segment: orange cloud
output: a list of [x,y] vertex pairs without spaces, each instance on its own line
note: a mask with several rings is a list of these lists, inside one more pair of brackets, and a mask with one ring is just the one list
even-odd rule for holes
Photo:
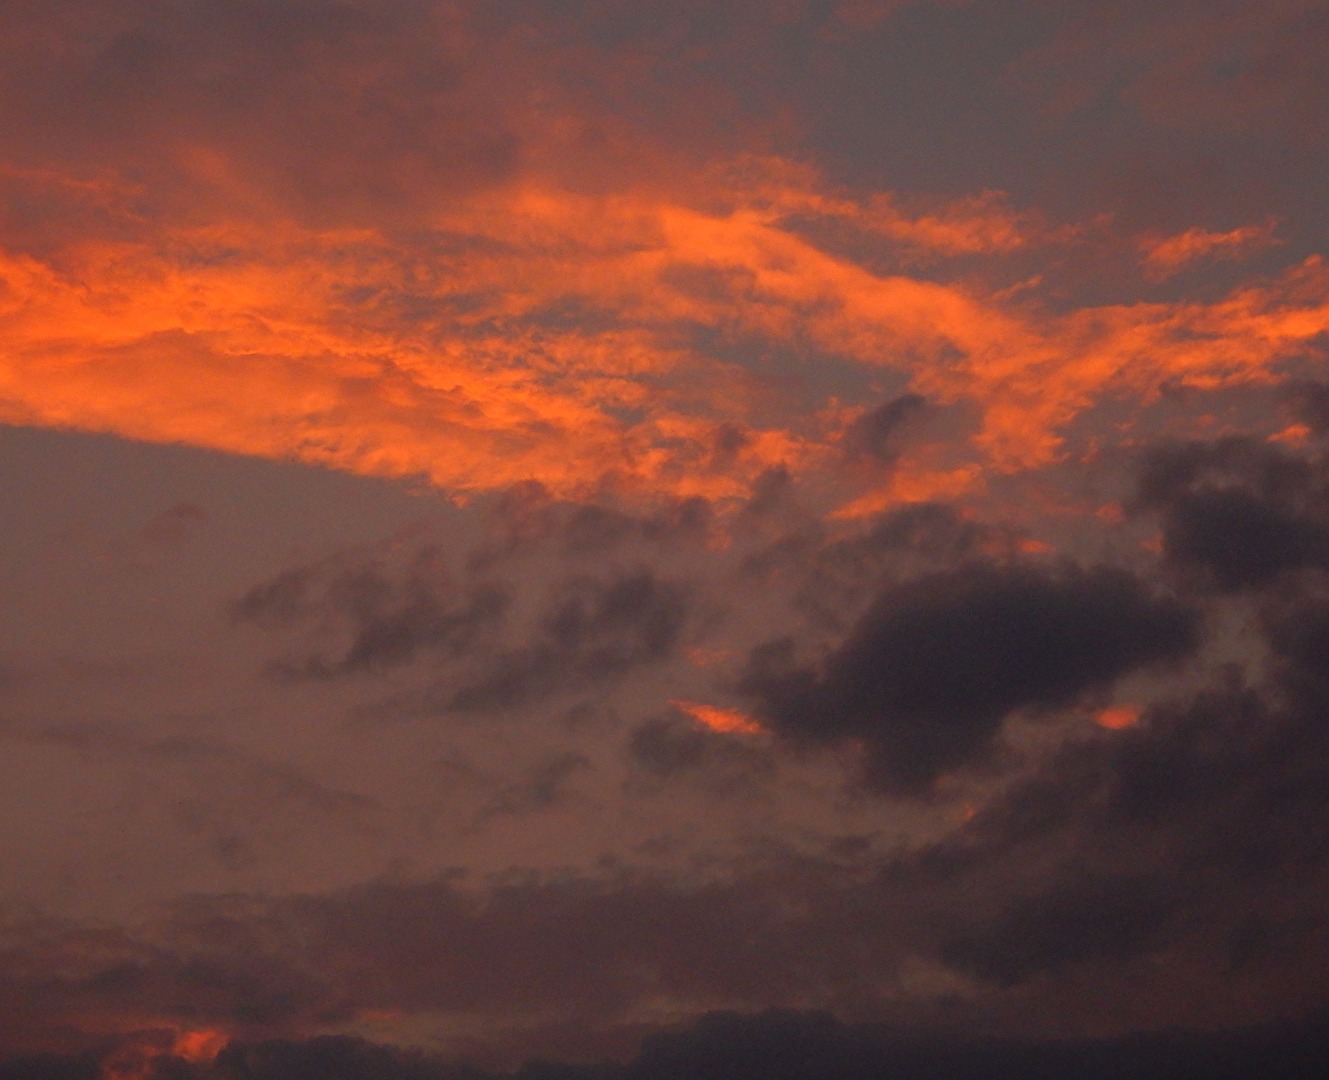
[[689,701],[675,700],[670,703],[701,725],[713,731],[728,734],[761,734],[764,730],[755,720],[738,711]]
[[220,1031],[211,1029],[176,1029],[165,1027],[145,1030],[120,1040],[112,1051],[105,1055],[100,1062],[100,1080],[145,1080],[158,1074],[157,1064],[161,1058],[174,1057],[196,1064],[211,1062],[229,1042],[229,1036]]
[[1146,238],[1140,242],[1146,275],[1155,280],[1164,280],[1189,263],[1206,258],[1236,259],[1279,242],[1273,234],[1277,223],[1271,220],[1259,225],[1252,225],[1225,232],[1213,232],[1198,228],[1193,228],[1181,234],[1163,238]]
[[[234,224],[161,231],[135,241],[68,238],[57,258],[0,250],[0,421],[107,432],[391,476],[418,475],[459,496],[535,479],[557,494],[586,493],[606,486],[722,499],[743,497],[759,473],[776,464],[802,472],[830,459],[835,436],[817,407],[819,371],[838,364],[894,369],[918,392],[940,401],[972,401],[983,417],[969,460],[899,478],[859,507],[965,491],[985,469],[1020,470],[1057,460],[1066,426],[1103,398],[1148,400],[1168,384],[1208,388],[1276,378],[1279,362],[1306,351],[1329,326],[1329,276],[1316,258],[1275,281],[1244,288],[1212,304],[1127,304],[1054,313],[977,287],[874,269],[821,248],[789,223],[789,206],[841,212],[816,191],[813,176],[770,166],[704,207],[636,188],[588,195],[533,182],[479,192],[436,209],[430,231],[407,240],[374,230]],[[998,208],[992,218],[916,219],[905,232],[942,248],[1000,251],[1024,241]],[[774,348],[804,356],[808,382],[783,399],[763,373],[763,354]],[[717,465],[712,440],[720,422],[738,423],[750,434],[739,453]],[[882,243],[880,223],[848,210],[842,216]]]
[[1094,719],[1099,726],[1109,730],[1122,730],[1132,727],[1139,722],[1141,710],[1136,706],[1127,704],[1114,706],[1101,710]]

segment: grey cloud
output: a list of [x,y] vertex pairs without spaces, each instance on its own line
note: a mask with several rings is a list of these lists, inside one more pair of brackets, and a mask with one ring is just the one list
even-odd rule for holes
[[686,777],[699,779],[713,789],[733,794],[751,794],[753,781],[770,775],[774,767],[773,757],[766,750],[750,747],[740,740],[704,729],[697,724],[674,717],[655,717],[634,728],[628,743],[628,760],[641,777],[660,782]]
[[681,586],[661,579],[648,570],[639,570],[603,581],[589,578],[576,579],[563,585],[539,617],[532,643],[500,655],[487,673],[456,690],[449,697],[450,707],[463,711],[481,711],[508,708],[563,688],[621,676],[635,668],[660,662],[671,656],[681,637],[688,614],[687,596]]
[[375,553],[337,557],[319,564],[291,569],[252,588],[232,606],[235,619],[270,629],[308,627],[337,635],[344,643],[335,651],[322,650],[280,661],[279,670],[293,676],[329,678],[378,671],[405,664],[426,653],[456,657],[472,649],[501,622],[509,605],[506,595],[494,586],[480,584],[463,591],[450,587],[438,549],[426,545],[416,550],[402,567]]

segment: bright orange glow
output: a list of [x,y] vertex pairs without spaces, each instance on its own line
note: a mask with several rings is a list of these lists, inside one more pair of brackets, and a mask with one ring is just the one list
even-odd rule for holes
[[[831,361],[894,368],[936,403],[967,401],[983,418],[968,460],[902,473],[841,513],[853,517],[898,501],[957,496],[986,471],[1034,468],[1059,460],[1067,426],[1102,398],[1152,399],[1167,385],[1206,388],[1271,381],[1281,360],[1304,354],[1329,327],[1329,271],[1314,257],[1278,281],[1241,289],[1213,303],[1129,304],[1049,314],[1005,291],[875,270],[822,250],[786,222],[789,213],[835,218],[885,246],[998,255],[1038,241],[1039,231],[986,195],[910,219],[885,194],[861,204],[820,194],[814,176],[768,161],[702,209],[648,190],[582,195],[533,182],[456,200],[438,211],[434,224],[458,246],[454,255],[414,250],[371,230],[317,230],[296,226],[218,225],[127,242],[69,240],[57,261],[0,249],[0,422],[90,430],[391,476],[416,475],[459,497],[535,479],[559,496],[613,488],[737,500],[772,465],[804,472],[830,456],[838,433],[818,416],[793,422],[744,366],[691,341],[697,333],[741,341],[756,356],[773,347],[814,347]],[[712,446],[722,401],[723,419],[748,433],[740,451],[717,467]],[[1184,250],[1236,248],[1238,232],[1151,248],[1164,263]]]
[[703,726],[713,731],[729,734],[743,734],[754,735],[763,733],[763,729],[755,720],[736,710],[725,709],[705,704],[679,700],[675,700],[670,703]]
[[204,1029],[200,1030],[180,1032],[176,1039],[172,1052],[176,1056],[192,1062],[211,1061],[225,1047],[230,1038],[225,1033],[217,1030]]
[[1311,435],[1311,429],[1305,424],[1293,424],[1269,436],[1269,441],[1285,443],[1291,445],[1301,445],[1307,442]]
[[924,468],[915,469],[907,463],[886,484],[867,493],[835,511],[831,517],[838,519],[855,519],[869,516],[902,504],[941,499],[954,499],[975,489],[981,483],[981,470],[976,466],[963,466],[955,469],[935,471]]
[[158,1059],[167,1056],[174,1056],[195,1064],[213,1061],[229,1041],[229,1036],[216,1029],[174,1030],[165,1028],[146,1030],[122,1043],[100,1062],[101,1080],[145,1080],[155,1074],[154,1064]]
[[1132,727],[1139,722],[1141,710],[1137,706],[1131,705],[1118,705],[1103,709],[1096,715],[1095,722],[1102,727],[1109,730],[1121,730]]

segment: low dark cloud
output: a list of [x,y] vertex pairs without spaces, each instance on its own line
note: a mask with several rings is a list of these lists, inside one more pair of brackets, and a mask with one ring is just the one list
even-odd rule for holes
[[[1298,1024],[1246,1028],[1222,1034],[1178,1033],[1131,1038],[1046,1041],[902,1034],[882,1026],[846,1025],[821,1012],[771,1011],[756,1014],[712,1013],[689,1028],[650,1036],[627,1064],[564,1064],[536,1059],[513,1072],[484,1070],[424,1052],[343,1036],[324,1036],[303,1040],[234,1041],[211,1062],[192,1063],[165,1053],[148,1060],[150,1080],[551,1080],[879,1080],[998,1080],[1055,1077],[1065,1080],[1174,1080],[1178,1077],[1204,1077],[1208,1080],[1291,1080],[1314,1074],[1329,1046],[1329,1021],[1319,1015]],[[0,1063],[2,1080],[81,1080],[89,1074],[83,1061],[52,1058],[41,1061]]]
[[768,587],[787,581],[794,585],[793,601],[801,615],[831,634],[843,634],[869,598],[881,590],[882,582],[954,565],[977,556],[982,548],[1000,548],[1005,540],[996,529],[961,515],[953,506],[938,502],[917,502],[877,515],[850,529],[836,531],[820,521],[798,521],[743,556],[738,568],[747,586]]
[[930,896],[949,913],[939,925],[939,953],[948,964],[1049,1013],[1059,1008],[1046,990],[1071,977],[1086,997],[1135,1009],[1171,1009],[1169,988],[1205,984],[1209,1000],[1188,1002],[1173,1022],[1187,1023],[1214,1008],[1221,1017],[1235,1000],[1258,1001],[1256,1016],[1296,1016],[1329,1005],[1320,975],[1329,959],[1329,924],[1322,901],[1329,888],[1329,730],[1322,719],[1329,708],[1329,598],[1280,593],[1267,599],[1257,625],[1271,654],[1255,684],[1234,668],[1197,695],[1155,704],[1133,728],[1075,737],[952,837],[896,862],[890,880],[907,893]]
[[1187,584],[1223,593],[1258,589],[1293,571],[1329,566],[1329,489],[1321,462],[1254,439],[1233,437],[1211,442],[1188,442],[1157,447],[1147,455],[1138,481],[1137,508],[1161,517],[1163,553],[1166,564]]
[[924,792],[942,773],[979,761],[991,752],[1004,717],[1015,710],[1061,708],[1141,667],[1186,658],[1198,645],[1198,616],[1179,601],[1154,595],[1141,581],[1118,569],[1043,568],[973,563],[956,570],[929,574],[882,590],[846,637],[817,667],[795,664],[790,642],[773,641],[753,651],[743,686],[775,731],[798,740],[828,744],[860,739],[869,751],[872,781],[889,790]]
[[273,1041],[230,1044],[218,1056],[213,1069],[183,1070],[184,1077],[197,1077],[199,1073],[218,1080],[381,1080],[485,1080],[493,1075],[472,1067],[452,1064],[418,1051],[376,1044],[359,1038],[327,1036],[304,1041]]
[[973,937],[958,936],[945,944],[940,952],[945,961],[956,969],[1010,986],[1049,971],[1059,972],[1088,961],[1121,961],[1156,945],[1168,921],[1172,901],[1165,882],[1150,876],[1108,878],[1070,867],[1063,877],[1035,894],[1012,901],[982,928],[982,933]]

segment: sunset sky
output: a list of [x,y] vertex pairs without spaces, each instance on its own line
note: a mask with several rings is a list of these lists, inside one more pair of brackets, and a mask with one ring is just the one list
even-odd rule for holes
[[874,1076],[1163,1076],[1167,1060],[1295,1062],[1329,1045],[1329,1],[1298,0],[0,0],[0,1080],[484,1080],[830,1080]]

